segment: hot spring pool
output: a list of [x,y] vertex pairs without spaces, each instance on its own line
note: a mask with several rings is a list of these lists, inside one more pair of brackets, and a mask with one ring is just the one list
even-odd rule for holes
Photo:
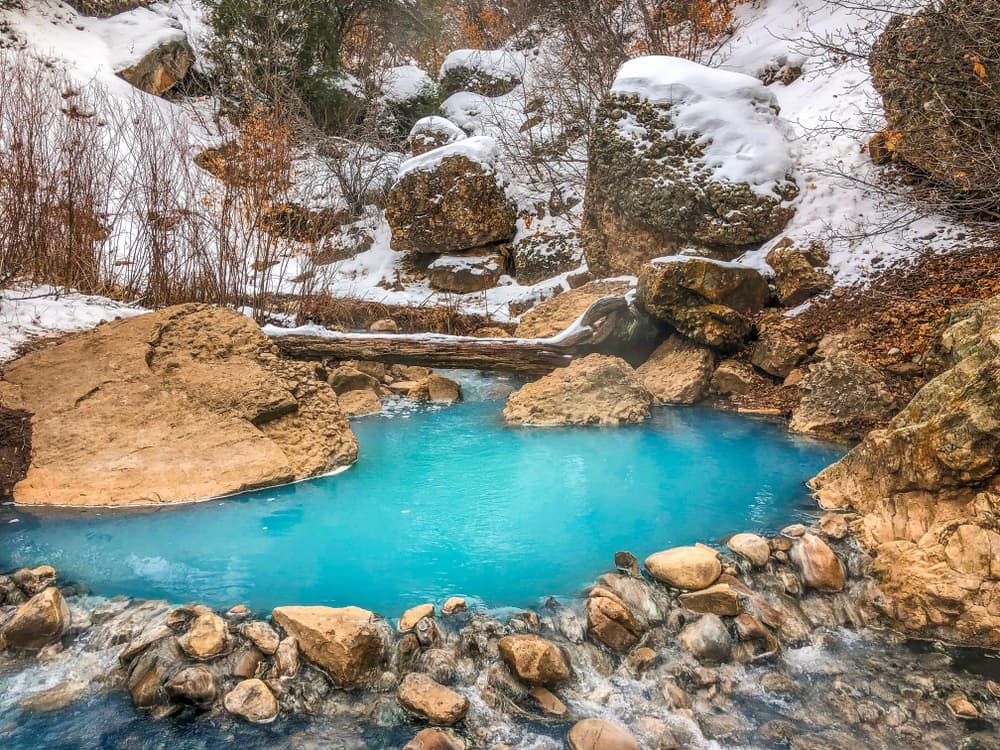
[[338,475],[200,504],[139,511],[108,510],[27,512],[10,506],[0,509],[0,570],[45,563],[55,565],[63,578],[84,582],[92,593],[202,602],[221,609],[241,602],[259,611],[283,604],[357,605],[392,616],[415,604],[461,594],[491,606],[531,606],[548,595],[573,596],[611,565],[614,551],[626,548],[640,557],[668,546],[699,541],[711,542],[740,530],[773,531],[815,509],[803,482],[841,455],[844,447],[791,436],[778,425],[701,408],[660,408],[646,425],[617,429],[531,429],[506,427],[501,418],[502,399],[471,386],[469,402],[445,408],[424,407],[354,421],[362,453],[357,465]]

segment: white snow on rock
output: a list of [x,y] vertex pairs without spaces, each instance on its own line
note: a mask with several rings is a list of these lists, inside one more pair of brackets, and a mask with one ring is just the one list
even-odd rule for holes
[[500,264],[496,257],[471,256],[442,255],[429,264],[428,268],[432,270],[439,270],[443,269],[455,272],[466,271],[475,276],[483,275],[487,271],[495,271],[500,268]]
[[381,87],[383,100],[390,103],[403,103],[415,100],[426,94],[431,94],[436,87],[434,82],[426,72],[417,66],[413,65],[402,65],[388,69]]
[[425,135],[429,136],[440,135],[446,136],[451,143],[466,139],[467,135],[464,131],[448,119],[444,117],[436,116],[428,116],[420,119],[414,124],[409,133],[409,138],[413,138]]
[[94,31],[107,45],[109,59],[112,69],[117,72],[133,66],[158,47],[169,43],[187,40],[187,35],[179,19],[167,8],[155,5],[148,8],[142,7],[104,19],[97,19],[91,22]]
[[492,174],[500,157],[500,151],[499,146],[495,140],[487,136],[476,136],[442,146],[404,161],[400,167],[396,178],[400,179],[411,172],[420,171],[432,171],[438,167],[445,158],[458,155],[463,156],[480,165],[486,174]]
[[63,292],[51,286],[38,286],[20,285],[0,292],[0,362],[7,361],[13,358],[18,347],[32,339],[92,328],[101,323],[144,313],[145,309],[130,306],[99,296],[82,295],[75,292]]
[[446,57],[441,66],[439,81],[444,78],[449,71],[458,68],[470,69],[489,76],[500,79],[520,79],[524,74],[526,66],[526,58],[522,52],[501,49],[492,50],[460,49],[452,52]]
[[[696,136],[705,153],[701,159],[712,171],[714,180],[731,183],[748,183],[758,194],[774,196],[773,190],[794,170],[794,160],[787,137],[788,128],[777,115],[778,105],[776,96],[758,80],[748,75],[712,68],[681,58],[662,56],[647,56],[633,59],[623,64],[617,74],[611,90],[613,94],[637,96],[652,104],[670,106],[675,130],[683,136]],[[635,128],[624,118],[622,125],[628,137],[633,136]]]

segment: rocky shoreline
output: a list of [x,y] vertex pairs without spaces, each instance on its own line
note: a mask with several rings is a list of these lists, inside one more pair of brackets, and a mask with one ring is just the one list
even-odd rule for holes
[[[600,577],[581,600],[547,601],[535,611],[473,612],[461,598],[418,605],[393,622],[358,607],[277,607],[268,618],[239,605],[221,613],[202,606],[119,598],[97,602],[56,586],[56,570],[43,566],[0,578],[3,606],[1,673],[38,667],[73,676],[20,699],[21,711],[56,711],[98,691],[128,691],[135,706],[156,718],[196,715],[207,721],[280,722],[298,717],[355,726],[357,747],[364,747],[360,728],[391,734],[413,733],[406,748],[561,747],[564,740],[573,750],[700,747],[709,742],[800,748],[936,747],[994,748],[1000,715],[1000,683],[954,668],[955,658],[940,644],[919,649],[889,630],[879,607],[880,591],[871,576],[873,562],[847,532],[848,515],[827,512],[811,527],[795,525],[770,538],[738,533],[722,551],[702,545],[665,550],[640,563],[626,551],[615,554],[615,570]],[[58,665],[76,660],[82,668],[65,671]]]

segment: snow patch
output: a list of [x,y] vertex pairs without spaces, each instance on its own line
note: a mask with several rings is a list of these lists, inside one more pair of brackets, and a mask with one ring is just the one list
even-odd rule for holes
[[462,156],[480,165],[487,174],[493,173],[500,156],[500,150],[497,143],[493,138],[486,136],[476,136],[448,144],[411,158],[401,164],[397,175],[399,179],[412,172],[421,171],[434,171],[444,159],[453,156]]
[[499,79],[520,79],[524,74],[526,66],[526,59],[523,53],[506,49],[490,50],[462,49],[451,52],[443,61],[440,72],[440,78],[443,79],[449,71],[460,68],[469,69]]

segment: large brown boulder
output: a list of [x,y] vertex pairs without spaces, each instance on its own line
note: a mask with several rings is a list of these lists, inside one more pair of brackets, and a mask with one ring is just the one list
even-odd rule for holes
[[397,697],[399,702],[404,708],[434,724],[443,725],[452,725],[464,718],[469,708],[469,702],[467,698],[437,682],[425,673],[410,673],[404,677],[398,689]]
[[800,399],[793,411],[790,426],[791,430],[838,438],[862,437],[873,425],[884,423],[894,409],[895,401],[881,372],[867,363],[861,356],[843,348],[812,365],[799,385]]
[[549,338],[560,334],[572,325],[593,304],[604,297],[625,295],[633,286],[626,280],[602,280],[590,282],[578,288],[561,293],[552,298],[541,303],[523,315],[514,335],[520,338]]
[[522,387],[509,396],[503,415],[508,423],[545,426],[562,425],[593,425],[616,426],[643,421],[649,417],[652,397],[636,378],[634,370],[620,358],[596,354],[591,354]]
[[268,686],[261,679],[248,679],[240,682],[224,696],[223,703],[226,710],[230,713],[253,723],[269,723],[277,717],[279,710],[279,704]]
[[944,0],[911,15],[895,15],[875,44],[869,60],[873,83],[882,97],[887,124],[883,140],[890,145],[891,154],[930,175],[934,180],[951,186],[976,203],[997,204],[996,186],[1000,183],[1000,167],[996,155],[1000,153],[1000,130],[996,126],[997,110],[1000,105],[1000,41],[996,32],[996,20],[1000,15],[1000,0]]
[[506,261],[504,253],[491,251],[439,256],[427,266],[427,277],[431,286],[437,290],[462,294],[482,291],[494,287],[504,272]]
[[636,376],[660,403],[693,404],[699,402],[707,395],[715,365],[715,353],[709,348],[692,342],[678,335],[672,335],[651,354],[648,360],[636,369]]
[[428,152],[403,163],[399,176],[386,198],[386,218],[392,231],[391,244],[394,250],[424,253],[450,253],[511,240],[515,235],[516,207],[508,197],[493,168],[498,146],[490,137],[476,137],[459,141]]
[[795,212],[790,202],[799,192],[791,173],[794,166],[774,95],[757,80],[670,57],[632,59],[621,67],[612,90],[599,105],[588,146],[588,180],[582,230],[586,258],[591,272],[601,276],[635,274],[650,260],[689,248],[714,257],[733,258],[745,248],[776,236]]
[[600,587],[593,589],[585,605],[589,635],[598,642],[619,653],[624,653],[633,647],[642,637],[644,629],[642,624],[623,600],[612,591]]
[[32,462],[25,478],[14,487],[14,501],[27,504],[78,505],[122,505],[177,502],[219,496],[321,474],[357,460],[357,442],[330,386],[316,377],[313,365],[281,360],[270,341],[253,320],[232,310],[191,303],[105,324],[29,354],[9,364],[0,383],[0,405],[32,411]]
[[[172,28],[162,33],[137,36],[133,41],[133,45],[138,43],[141,47],[131,49],[128,59],[119,63],[115,70],[117,75],[137,88],[154,95],[163,95],[186,77],[195,59],[194,52],[181,28]],[[151,15],[153,14],[141,8],[140,13]],[[143,44],[149,45],[142,49]]]
[[536,635],[522,634],[506,636],[499,640],[498,645],[501,657],[507,666],[525,683],[532,686],[552,686],[569,678],[571,672],[567,657],[559,646]]
[[786,307],[796,307],[812,297],[829,290],[833,284],[833,275],[821,269],[828,263],[827,253],[819,246],[806,249],[797,248],[786,238],[766,255],[767,264],[774,270],[777,296],[780,302]]
[[376,677],[387,658],[387,641],[391,632],[387,624],[371,612],[357,607],[334,608],[322,606],[290,606],[273,609],[272,615],[274,622],[295,638],[302,653],[308,660],[326,672],[338,686],[349,688],[365,687]]
[[24,649],[37,650],[60,639],[70,626],[71,619],[68,607],[59,589],[49,586],[18,607],[14,613],[0,628],[0,648],[12,647]]
[[717,551],[701,545],[677,547],[655,553],[646,558],[644,565],[655,579],[672,587],[689,590],[698,590],[706,588],[715,582],[721,574],[722,570]]
[[986,647],[1000,647],[1000,534],[1000,316],[1000,296],[953,311],[947,318],[936,348],[944,371],[924,386],[886,428],[873,431],[844,458],[811,480],[821,504],[828,508],[852,508],[865,515],[857,528],[862,543],[876,555],[874,569],[884,596],[879,601],[888,615],[910,631]]
[[652,318],[672,327],[692,341],[726,351],[739,349],[752,330],[752,317],[764,307],[769,295],[767,281],[755,270],[747,266],[699,257],[675,256],[644,265],[639,273],[636,302]]

